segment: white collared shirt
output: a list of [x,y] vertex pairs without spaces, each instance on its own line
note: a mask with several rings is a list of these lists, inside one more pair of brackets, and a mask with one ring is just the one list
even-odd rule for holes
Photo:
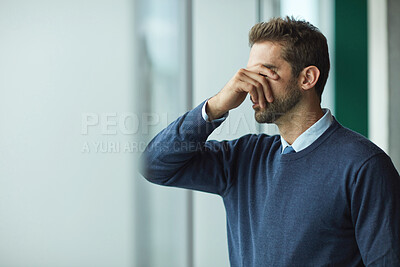
[[[309,128],[304,132],[294,141],[292,145],[291,145],[295,152],[298,152],[308,147],[309,146],[316,140],[329,128],[332,123],[333,119],[333,117],[330,110],[328,109],[322,109],[324,113],[323,117],[321,118]],[[281,153],[283,153],[283,150],[289,145],[283,137],[281,135],[281,139],[282,149]]]
[[[202,108],[202,116],[205,121],[210,122],[210,120],[207,113],[206,112],[206,106],[208,102],[209,99],[207,99],[204,104]],[[223,121],[228,117],[229,111],[227,112],[220,118],[213,120],[213,122],[218,122]]]

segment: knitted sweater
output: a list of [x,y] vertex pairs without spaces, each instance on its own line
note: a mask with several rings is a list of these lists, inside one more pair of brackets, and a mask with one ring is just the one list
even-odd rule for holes
[[231,266],[395,266],[400,266],[400,178],[389,157],[374,144],[362,136],[340,125],[335,119],[330,127],[310,146],[294,154],[281,154],[280,135],[250,134],[231,141],[206,141],[209,135],[220,123],[207,122],[201,117],[201,105],[183,115],[158,134],[149,144],[143,154],[143,175],[151,182],[162,185],[179,187],[217,194],[222,197],[226,210],[229,253]]

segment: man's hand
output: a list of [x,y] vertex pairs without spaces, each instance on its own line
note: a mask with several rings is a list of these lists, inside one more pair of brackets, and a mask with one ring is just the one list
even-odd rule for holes
[[249,93],[253,102],[259,104],[261,108],[266,107],[266,102],[273,102],[273,97],[271,89],[267,81],[269,79],[277,80],[279,77],[276,73],[263,65],[262,64],[246,69],[240,69],[218,94],[209,99],[207,103],[207,114],[211,120],[219,118],[228,111],[237,107],[243,102]]

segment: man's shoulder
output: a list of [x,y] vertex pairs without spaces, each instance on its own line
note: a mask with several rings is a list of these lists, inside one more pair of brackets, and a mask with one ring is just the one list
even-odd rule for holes
[[341,125],[338,129],[332,136],[331,143],[333,151],[340,153],[343,157],[359,159],[360,160],[365,160],[379,154],[385,154],[385,152],[370,140],[361,134],[354,131]]

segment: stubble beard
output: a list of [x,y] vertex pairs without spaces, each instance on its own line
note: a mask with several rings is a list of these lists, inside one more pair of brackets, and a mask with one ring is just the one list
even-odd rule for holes
[[283,97],[274,99],[273,103],[266,103],[266,107],[262,109],[259,107],[255,107],[255,118],[258,123],[273,123],[277,120],[283,115],[294,108],[300,101],[302,97],[301,91],[296,82],[296,79],[292,78],[289,82],[285,90],[287,94]]

